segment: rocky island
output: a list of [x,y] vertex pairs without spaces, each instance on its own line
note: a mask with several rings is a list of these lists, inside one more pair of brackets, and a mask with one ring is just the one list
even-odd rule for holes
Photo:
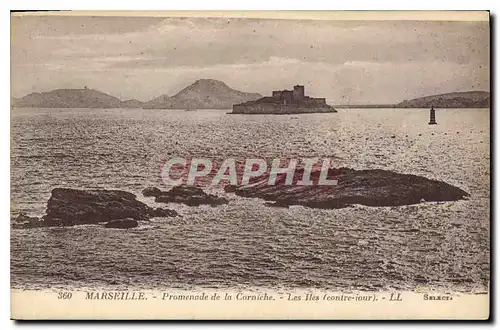
[[[293,179],[294,184],[285,184],[285,177],[279,177],[274,185],[268,185],[268,174],[257,177],[255,182],[247,185],[229,185],[224,188],[225,192],[248,198],[258,198],[268,201],[268,206],[285,207],[300,205],[312,208],[329,209],[339,209],[358,204],[376,207],[410,205],[425,202],[441,202],[468,199],[469,194],[463,190],[447,183],[419,176],[378,169],[364,170],[357,170],[346,168],[332,169],[328,171],[338,181],[338,185],[296,185],[297,181],[303,177],[303,169],[296,169]],[[54,188],[47,204],[46,214],[42,218],[28,216],[22,213],[14,220],[12,227],[18,229],[48,227],[63,227],[87,224],[102,224],[107,228],[133,228],[138,226],[138,221],[147,221],[155,217],[175,217],[179,215],[175,210],[163,208],[153,208],[137,200],[134,194],[118,190],[81,190],[65,188]],[[145,197],[155,197],[155,201],[161,203],[180,203],[190,206],[198,206],[203,204],[218,206],[230,202],[226,198],[208,194],[198,187],[182,185],[173,188],[169,191],[163,191],[154,187],[148,187],[142,192]],[[313,170],[310,176],[311,180],[317,181],[321,171]]]
[[305,88],[301,85],[296,85],[293,90],[272,91],[272,97],[265,97],[255,100],[233,105],[233,109],[232,114],[287,114],[310,113],[332,113],[337,112],[334,108],[327,104],[325,98],[313,98],[305,95]]
[[410,100],[405,100],[402,102],[395,105],[396,108],[427,108],[431,107],[444,108],[490,108],[490,93],[485,91],[470,91],[468,92],[458,92],[427,96]]
[[107,94],[94,89],[85,87],[81,89],[60,89],[39,93],[32,93],[20,98],[11,98],[11,105],[14,107],[39,108],[100,108],[104,109],[115,108],[138,108],[142,107],[142,102],[135,100],[122,101],[116,97]]
[[175,210],[160,208],[153,208],[137,200],[135,195],[128,192],[117,190],[106,190],[102,189],[90,190],[81,190],[65,188],[56,188],[52,190],[51,196],[47,203],[47,207],[46,214],[40,219],[36,217],[31,217],[21,214],[14,220],[13,228],[62,227],[86,224],[94,224],[105,223],[105,228],[132,228],[138,225],[137,221],[147,221],[154,217],[174,217],[178,215]]
[[[469,198],[469,194],[463,190],[444,182],[408,174],[402,174],[391,171],[378,169],[358,170],[347,168],[330,169],[330,174],[338,181],[338,185],[307,185],[285,184],[285,177],[278,178],[275,185],[268,185],[267,174],[259,177],[254,184],[237,186],[231,185],[225,187],[225,191],[242,197],[253,198],[259,198],[274,203],[268,203],[269,206],[286,207],[293,205],[300,205],[312,208],[329,209],[338,209],[348,207],[355,204],[377,207],[410,205],[425,202],[433,202],[456,201]],[[300,179],[303,174],[303,169],[295,171],[294,182]],[[320,175],[320,171],[311,171],[311,180],[317,180]]]

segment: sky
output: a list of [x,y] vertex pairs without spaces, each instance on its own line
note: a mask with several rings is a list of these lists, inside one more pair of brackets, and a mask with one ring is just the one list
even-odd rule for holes
[[146,101],[164,94],[171,95],[200,78],[222,80],[233,89],[270,95],[272,90],[290,89],[297,84],[305,85],[306,94],[315,97],[326,97],[329,104],[365,104],[396,103],[406,99],[442,93],[475,90],[489,91],[489,27],[487,22],[415,21],[352,21],[222,18],[108,17],[11,16],[11,92],[14,97],[61,88],[93,88],[125,100],[131,98]]

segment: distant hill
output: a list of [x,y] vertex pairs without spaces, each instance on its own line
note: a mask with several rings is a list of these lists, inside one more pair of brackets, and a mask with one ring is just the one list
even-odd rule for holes
[[148,102],[144,106],[144,108],[159,109],[231,109],[233,105],[244,102],[259,99],[262,95],[255,93],[248,93],[235,90],[231,88],[221,81],[210,79],[199,79],[173,96],[163,95]]
[[490,108],[490,93],[483,91],[471,91],[469,92],[459,92],[428,96],[404,101],[395,105],[398,108],[428,108],[432,106],[438,108]]
[[59,89],[48,92],[36,93],[32,93],[20,98],[11,97],[11,106],[18,107],[57,108],[141,108],[164,109],[230,109],[235,104],[257,99],[263,97],[259,94],[255,93],[247,93],[235,90],[227,86],[224,82],[210,79],[200,79],[171,97],[163,95],[148,102],[142,102],[134,99],[123,101],[115,97],[93,89]]
[[139,101],[135,99],[129,99],[131,100],[121,101],[119,107],[122,108],[142,108],[144,104],[144,102]]
[[83,88],[85,89],[59,89],[48,92],[38,93],[32,93],[20,98],[11,98],[12,105],[16,107],[27,107],[50,108],[116,108],[120,107],[122,102],[117,98],[93,89]]

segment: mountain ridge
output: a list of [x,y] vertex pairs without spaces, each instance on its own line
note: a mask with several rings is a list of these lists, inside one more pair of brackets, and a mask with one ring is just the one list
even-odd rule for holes
[[169,96],[165,94],[146,102],[139,101],[135,99],[131,99],[122,101],[118,98],[94,89],[90,89],[86,87],[82,89],[57,89],[47,92],[37,92],[31,93],[19,98],[11,97],[11,105],[15,107],[62,108],[134,108],[157,109],[230,109],[235,104],[260,98],[262,95],[255,93],[248,93],[230,88],[227,84],[221,81],[212,79],[199,79],[187,86],[173,96]]
[[247,93],[230,88],[227,84],[221,81],[212,79],[199,79],[187,86],[173,96],[169,96],[164,94],[150,101],[145,103],[144,108],[153,109],[181,109],[185,108],[190,109],[231,109],[232,105],[260,98],[263,95],[256,93]]
[[[248,93],[230,88],[227,84],[221,81],[212,79],[199,79],[172,96],[164,94],[149,101],[144,102],[134,99],[122,100],[118,98],[94,89],[85,88],[81,89],[57,89],[47,92],[34,92],[19,98],[11,97],[11,106],[16,107],[53,108],[134,108],[157,109],[231,109],[232,105],[259,99],[263,96],[258,93]],[[438,108],[490,108],[490,93],[485,91],[468,91],[466,92],[455,92],[431,95],[403,101],[397,104],[377,105],[335,105],[339,108],[428,108],[432,106]]]

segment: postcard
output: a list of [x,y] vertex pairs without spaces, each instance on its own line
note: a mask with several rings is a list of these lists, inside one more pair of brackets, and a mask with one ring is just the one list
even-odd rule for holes
[[398,12],[271,12],[131,12],[81,11],[34,12],[11,12],[11,223],[11,318],[18,320],[118,319],[135,320],[395,320],[488,319],[490,314],[491,253],[490,24],[488,11]]

